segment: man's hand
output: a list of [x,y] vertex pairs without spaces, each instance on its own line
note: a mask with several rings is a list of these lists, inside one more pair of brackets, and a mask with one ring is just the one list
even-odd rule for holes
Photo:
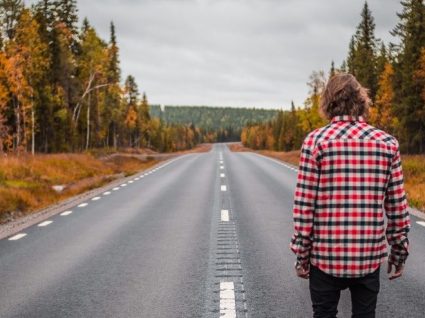
[[[404,264],[396,265],[390,262],[388,262],[388,269],[389,279],[392,280],[401,277],[404,269]],[[394,267],[394,271],[392,274],[393,269]]]
[[296,273],[298,277],[302,278],[307,279],[309,278],[309,274],[310,270],[309,271],[309,266],[308,264],[303,266],[296,264],[295,267]]

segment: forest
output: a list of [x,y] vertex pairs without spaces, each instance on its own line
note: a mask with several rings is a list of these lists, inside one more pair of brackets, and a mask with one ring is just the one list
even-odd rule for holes
[[158,105],[150,105],[150,113],[152,117],[159,118],[165,122],[171,124],[192,125],[201,129],[205,140],[222,142],[231,141],[239,141],[242,129],[249,124],[265,122],[269,121],[277,115],[277,110],[270,109],[247,108],[225,107],[191,106],[163,106],[162,108]]
[[338,68],[332,60],[329,72],[319,71],[312,72],[308,82],[310,90],[309,95],[302,106],[296,106],[292,103],[290,111],[279,111],[275,118],[265,123],[248,125],[242,130],[241,137],[242,143],[250,148],[283,151],[299,149],[304,138],[311,131],[328,123],[320,117],[318,112],[321,93],[325,86],[327,79],[339,72],[348,72],[356,76],[360,83],[369,90],[369,94],[373,102],[367,119],[369,123],[392,134],[399,139],[401,152],[412,154],[425,154],[425,6],[423,0],[406,0],[401,2],[402,9],[398,15],[398,23],[390,32],[396,43],[386,43],[376,38],[374,17],[366,1],[361,13],[361,19],[350,41],[346,58]]

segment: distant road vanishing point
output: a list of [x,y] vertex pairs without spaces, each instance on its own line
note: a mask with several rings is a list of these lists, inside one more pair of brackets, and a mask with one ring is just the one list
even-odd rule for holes
[[[312,317],[312,311],[307,281],[296,278],[293,267],[294,258],[288,246],[292,230],[292,203],[297,171],[295,167],[249,152],[230,152],[225,144],[216,144],[210,152],[189,154],[160,164],[149,171],[136,175],[132,180],[44,221],[0,242],[0,317],[62,317],[148,317],[169,318],[186,317],[251,317],[255,318]],[[377,317],[422,317],[425,310],[425,228],[417,217],[412,216],[412,227],[410,238],[412,249],[403,278],[389,282],[385,270],[381,271],[381,292],[378,300]],[[351,317],[350,295],[344,291],[339,306],[340,317]]]

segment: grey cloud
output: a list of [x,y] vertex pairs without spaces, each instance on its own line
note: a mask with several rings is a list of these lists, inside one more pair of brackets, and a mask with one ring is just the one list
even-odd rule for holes
[[[79,0],[80,17],[87,16],[105,40],[109,37],[109,23],[112,19],[116,25],[124,76],[132,73],[138,81],[141,90],[146,91],[151,103],[172,104],[223,105],[240,106],[249,105],[288,108],[292,99],[300,106],[305,99],[308,91],[306,81],[313,70],[328,70],[332,59],[338,66],[346,55],[350,38],[360,20],[360,14],[364,1],[329,0],[323,1],[309,0],[100,0]],[[377,36],[387,42],[392,39],[389,32],[397,22],[396,11],[400,10],[399,0],[368,0],[375,19]]]

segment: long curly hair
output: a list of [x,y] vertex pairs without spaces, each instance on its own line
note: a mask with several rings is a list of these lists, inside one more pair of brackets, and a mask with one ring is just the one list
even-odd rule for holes
[[345,115],[356,116],[362,116],[367,117],[369,112],[369,106],[371,105],[371,101],[368,95],[368,90],[361,85],[353,75],[344,73],[340,73],[331,77],[327,83],[325,88],[322,93],[320,101],[320,112],[325,118],[330,119],[335,116]]

